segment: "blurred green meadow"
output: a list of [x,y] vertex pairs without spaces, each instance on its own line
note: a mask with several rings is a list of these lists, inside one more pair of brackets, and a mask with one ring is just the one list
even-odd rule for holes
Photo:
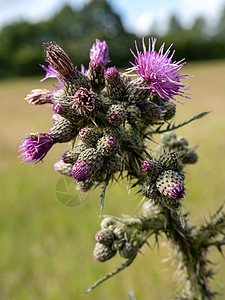
[[[181,288],[182,284],[176,274],[177,263],[172,263],[167,258],[176,255],[162,237],[160,247],[154,246],[154,240],[150,241],[152,248],[144,247],[142,252],[130,267],[104,283],[89,294],[83,295],[87,288],[107,272],[111,272],[124,261],[118,256],[101,265],[93,260],[94,235],[100,227],[99,209],[100,188],[76,198],[81,204],[74,207],[65,206],[60,201],[56,191],[61,177],[53,170],[53,165],[70,145],[55,145],[43,162],[36,165],[21,163],[16,150],[25,134],[31,132],[45,132],[52,126],[51,117],[52,112],[50,107],[29,105],[23,100],[29,91],[36,88],[52,89],[51,81],[40,83],[38,78],[22,78],[0,81],[0,176],[0,246],[0,299],[32,300],[91,299],[128,299],[129,290],[133,290],[138,300],[150,299],[157,300],[172,299],[172,294]],[[212,111],[209,115],[180,129],[176,133],[187,137],[191,146],[198,145],[199,162],[195,165],[186,167],[186,177],[187,195],[184,200],[185,209],[190,212],[190,219],[193,224],[197,225],[207,219],[225,200],[225,60],[205,63],[192,63],[184,68],[184,72],[195,76],[187,81],[192,87],[192,100],[183,100],[184,104],[177,104],[177,123],[188,119],[204,111]],[[106,191],[104,214],[118,215],[122,213],[134,214],[141,199],[134,191],[129,192],[125,184],[117,184]],[[211,286],[222,294],[216,299],[224,299],[225,289],[224,285],[225,279],[224,259],[212,248],[209,256],[215,263],[216,274]]]

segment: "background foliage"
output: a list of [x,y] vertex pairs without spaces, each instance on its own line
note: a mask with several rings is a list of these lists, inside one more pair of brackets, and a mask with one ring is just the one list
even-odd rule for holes
[[[24,75],[33,75],[43,73],[38,63],[44,63],[44,55],[42,47],[42,42],[54,41],[63,47],[78,68],[83,64],[87,67],[89,60],[89,50],[95,39],[105,40],[109,46],[112,66],[127,67],[131,56],[129,49],[134,47],[134,39],[140,40],[141,39],[133,34],[127,33],[124,29],[119,15],[113,11],[107,0],[93,0],[79,10],[74,10],[70,6],[66,5],[50,19],[36,23],[20,22],[5,26],[0,33],[0,77]],[[168,29],[164,36],[157,35],[157,27],[153,32],[149,32],[149,36],[155,36],[159,38],[160,42],[165,41],[168,47],[173,42],[176,47],[176,53],[179,53],[179,58],[185,57],[187,61],[192,60],[199,60],[225,58],[225,8],[224,8],[214,28],[208,29],[207,22],[204,18],[200,17],[196,19],[192,27],[187,29],[182,26],[176,16],[171,16]]]

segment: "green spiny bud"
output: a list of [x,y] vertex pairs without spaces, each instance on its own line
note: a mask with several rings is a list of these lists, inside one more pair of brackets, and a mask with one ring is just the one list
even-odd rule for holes
[[101,243],[97,242],[94,249],[93,254],[95,260],[99,262],[104,262],[110,259],[116,254],[116,250],[112,250],[111,247],[105,245]]
[[101,134],[98,129],[91,127],[84,127],[86,128],[82,128],[79,132],[79,136],[82,142],[88,146],[90,147],[94,147],[96,144],[98,139],[100,138]]
[[126,121],[127,117],[127,113],[125,108],[121,105],[116,104],[111,106],[110,107],[107,112],[107,118],[110,124],[114,126],[118,126],[122,124]]
[[158,198],[159,194],[159,192],[154,181],[153,183],[151,180],[148,180],[146,181],[142,184],[142,191],[143,195],[147,197],[148,198],[154,199]]
[[125,232],[124,228],[123,228],[120,226],[116,226],[113,230],[113,232],[116,237],[116,238],[120,240],[120,239],[124,239],[125,237]]
[[159,177],[156,182],[156,186],[158,190],[161,194],[162,195],[170,199],[173,199],[178,200],[184,197],[185,193],[184,180],[184,174],[180,173],[170,170],[163,172]]
[[170,101],[164,101],[163,104],[162,108],[163,110],[162,115],[164,120],[166,121],[171,119],[175,116],[176,110],[176,104]]
[[95,238],[96,241],[105,245],[109,245],[112,244],[113,240],[115,239],[115,235],[114,234],[111,230],[107,229],[104,229],[100,230],[100,231],[96,233]]
[[63,161],[66,163],[74,163],[78,158],[81,153],[82,152],[87,149],[87,145],[81,144],[74,147],[74,148],[65,152],[62,156]]
[[122,101],[125,93],[125,85],[123,80],[122,79],[120,74],[115,67],[111,67],[113,68],[108,68],[105,72],[105,83],[108,96],[113,99],[116,100],[120,101],[122,98]]
[[142,170],[144,174],[145,174],[152,180],[153,180],[157,179],[161,172],[162,174],[163,170],[163,169],[160,163],[157,159],[154,158],[150,160],[146,160],[142,162],[141,167]]
[[106,156],[110,156],[115,154],[118,150],[118,143],[116,139],[114,137],[110,136],[104,136],[98,140],[97,145],[97,149],[101,155]]
[[160,162],[164,170],[171,170],[179,172],[182,171],[183,167],[182,161],[181,160],[177,154],[176,152],[172,151],[167,151],[169,152],[164,152],[159,158],[159,162]]
[[132,105],[128,106],[126,110],[128,114],[128,121],[133,122],[135,122],[141,119],[141,110],[135,105]]
[[74,137],[76,132],[75,128],[72,123],[68,120],[64,118],[63,118],[60,120],[55,122],[53,126],[50,130],[49,132],[53,139],[53,142],[60,143],[69,142]]
[[80,182],[91,181],[95,181],[95,176],[98,176],[101,169],[103,165],[103,159],[100,153],[94,148],[89,148],[85,150],[79,155],[79,156],[77,160],[74,164],[72,170],[72,175],[76,181]]
[[101,224],[101,228],[104,229],[108,228],[110,225],[115,225],[116,223],[115,219],[111,217],[106,217],[102,220]]
[[135,247],[133,247],[130,243],[126,242],[122,249],[119,250],[119,252],[120,256],[126,259],[132,258],[136,253],[136,251]]
[[118,250],[122,249],[125,243],[125,239],[120,239],[122,240],[114,240],[111,246],[112,250]]
[[113,156],[106,157],[104,161],[104,169],[107,174],[112,174],[118,171],[120,171],[121,167],[121,161],[119,157],[115,155],[111,155]]
[[177,138],[177,142],[178,142],[180,147],[187,147],[189,144],[187,139],[181,136],[178,136]]
[[175,133],[174,132],[171,132],[167,133],[163,135],[162,136],[162,143],[163,147],[174,148],[171,146],[175,143],[173,142],[177,142],[177,138]]
[[127,83],[126,92],[128,96],[128,102],[131,104],[138,104],[145,101],[149,97],[151,93],[151,89],[145,89],[146,85],[143,79],[139,77]]
[[195,151],[191,149],[189,150],[187,149],[186,153],[184,153],[183,157],[182,155],[182,160],[183,164],[193,164],[197,162],[198,160],[198,156]]
[[141,117],[142,121],[148,124],[152,124],[156,123],[161,120],[163,120],[162,113],[162,108],[155,103],[148,100],[145,101],[139,105],[139,107],[141,111]]

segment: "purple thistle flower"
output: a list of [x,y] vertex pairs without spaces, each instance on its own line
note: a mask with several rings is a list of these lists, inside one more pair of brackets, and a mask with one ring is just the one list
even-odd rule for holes
[[55,78],[59,81],[60,85],[61,86],[58,86],[55,84],[52,85],[54,86],[58,89],[62,89],[63,87],[63,82],[61,78],[59,73],[49,64],[47,67],[43,65],[40,64],[40,65],[46,72],[46,76],[42,79],[39,81],[41,82],[49,78]]
[[185,190],[186,190],[184,186],[185,185],[181,183],[177,181],[177,182],[170,184],[169,184],[165,190],[165,194],[170,198],[172,199],[176,199],[178,200],[184,197],[185,195]]
[[88,71],[89,70],[86,70],[84,65],[82,63],[81,66],[81,73],[85,75],[87,75]]
[[92,114],[92,112],[98,108],[98,104],[97,103],[98,101],[96,97],[97,95],[91,89],[90,91],[85,88],[80,88],[71,99],[72,108],[74,108],[76,109],[78,114],[83,116]]
[[142,171],[147,171],[151,166],[150,162],[147,160],[146,160],[142,162],[141,167]]
[[109,62],[109,58],[108,47],[105,41],[101,42],[100,40],[96,39],[96,43],[94,44],[93,45],[90,51],[90,57],[91,61],[101,60],[104,65],[105,65]]
[[45,89],[34,89],[26,96],[25,100],[27,100],[29,104],[37,105],[48,104],[52,104],[53,102],[53,91],[49,91]]
[[120,75],[118,71],[115,67],[110,67],[112,68],[109,68],[106,70],[104,76],[105,74],[105,77],[106,81],[110,81],[109,82],[117,80],[120,78]]
[[64,105],[63,103],[57,103],[53,106],[53,110],[55,114],[60,114],[61,111]]
[[173,96],[181,96],[186,98],[190,98],[185,91],[191,88],[185,84],[180,82],[181,79],[191,77],[188,75],[182,75],[178,72],[185,64],[184,59],[177,62],[171,60],[175,52],[174,50],[170,55],[171,44],[167,51],[163,54],[165,44],[163,43],[158,52],[155,51],[156,39],[154,38],[149,39],[149,48],[147,51],[143,37],[142,41],[143,49],[143,53],[138,50],[137,44],[135,41],[136,52],[137,50],[137,56],[131,49],[131,51],[135,58],[135,63],[130,62],[133,67],[130,70],[135,72],[138,76],[142,77],[146,86],[145,88],[151,89],[153,94],[158,94],[162,99],[167,100],[171,99],[177,101]]
[[35,164],[41,161],[46,155],[53,145],[54,143],[52,138],[50,134],[48,133],[35,133],[23,139],[23,143],[19,146],[18,151],[23,153],[21,153],[20,157],[24,158],[22,162],[34,162]]
[[90,180],[92,173],[92,169],[89,165],[85,160],[78,160],[74,165],[71,172],[74,179],[79,182],[90,181]]
[[109,136],[105,138],[105,146],[111,148],[116,148],[118,144],[116,139],[114,137],[110,136]]
[[[77,72],[73,65],[73,64],[68,56],[63,49],[56,44],[50,43],[46,43],[42,45],[44,45],[46,53],[46,57],[47,61],[59,75],[61,79],[61,80],[65,80],[72,79],[76,73]],[[50,67],[51,72],[56,73],[51,69]]]

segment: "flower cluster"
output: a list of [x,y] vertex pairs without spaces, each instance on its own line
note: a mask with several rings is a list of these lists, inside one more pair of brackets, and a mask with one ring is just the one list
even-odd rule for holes
[[[24,162],[38,163],[43,160],[54,144],[71,142],[72,146],[64,153],[54,165],[56,172],[73,178],[82,193],[98,185],[103,185],[100,202],[102,212],[105,191],[110,180],[125,178],[134,186],[141,185],[140,191],[145,197],[144,208],[138,216],[122,216],[121,218],[107,217],[101,222],[101,229],[95,236],[96,243],[93,254],[96,261],[103,262],[111,258],[117,253],[127,260],[121,267],[92,286],[88,291],[131,264],[142,246],[146,243],[150,235],[154,234],[157,242],[162,233],[177,246],[182,256],[182,268],[187,270],[187,279],[194,288],[204,292],[204,299],[211,299],[211,293],[208,287],[207,277],[212,273],[206,271],[205,255],[207,247],[214,245],[224,245],[224,240],[215,242],[214,237],[222,230],[215,230],[215,226],[224,228],[224,214],[215,222],[202,227],[197,234],[192,234],[193,227],[187,225],[186,215],[182,213],[181,206],[186,189],[184,183],[185,177],[183,171],[184,165],[195,163],[198,158],[194,148],[190,148],[187,140],[183,137],[178,137],[171,131],[205,115],[204,113],[176,126],[171,120],[175,117],[177,96],[189,98],[187,91],[189,87],[180,80],[190,77],[179,72],[185,64],[184,60],[176,62],[172,60],[174,52],[170,53],[172,45],[164,53],[164,43],[156,52],[156,39],[152,38],[148,42],[148,50],[142,40],[143,51],[139,51],[135,42],[137,54],[132,51],[134,59],[126,73],[121,73],[114,67],[105,67],[110,61],[108,47],[105,41],[96,40],[90,51],[90,61],[87,71],[83,65],[80,71],[74,66],[69,57],[59,45],[49,42],[44,45],[48,66],[40,66],[46,71],[46,75],[41,81],[50,78],[56,78],[59,82],[55,90],[34,89],[25,98],[29,104],[36,105],[48,104],[52,106],[53,114],[51,118],[54,124],[47,132],[30,133],[22,142],[18,149]],[[166,133],[162,139],[162,145],[150,150],[150,143],[154,142],[154,134]],[[199,243],[198,240],[204,240],[204,244]],[[131,71],[135,77],[129,76]],[[206,233],[209,238],[205,241]]]
[[108,260],[114,256],[118,251],[121,257],[128,259],[134,257],[137,253],[137,247],[135,247],[133,242],[131,242],[131,237],[127,231],[126,231],[124,226],[123,226],[112,217],[105,217],[101,223],[101,231],[97,232],[95,236],[96,244],[93,253],[94,259],[99,262],[104,262]]
[[[19,147],[23,161],[36,163],[42,160],[54,144],[72,141],[75,147],[63,154],[61,158],[55,165],[55,170],[62,174],[71,176],[78,182],[89,182],[89,187],[96,183],[103,182],[108,174],[113,178],[116,172],[126,172],[130,178],[142,176],[141,164],[145,157],[146,146],[145,139],[149,127],[166,122],[175,116],[176,104],[170,101],[175,95],[184,96],[181,91],[185,87],[180,83],[180,79],[187,76],[181,76],[178,72],[185,62],[171,62],[172,56],[169,57],[169,50],[163,55],[163,45],[158,52],[154,51],[156,40],[154,39],[151,47],[147,52],[143,40],[143,54],[137,49],[138,54],[135,58],[132,69],[139,77],[133,80],[129,75],[120,73],[115,67],[106,68],[106,64],[110,61],[108,47],[105,41],[96,40],[90,51],[90,61],[88,71],[82,67],[82,73],[73,64],[68,56],[60,46],[50,42],[44,44],[48,66],[41,65],[46,72],[44,80],[48,78],[57,78],[60,84],[56,90],[37,89],[33,90],[27,95],[26,99],[30,104],[37,105],[48,104],[52,105],[54,126],[46,133],[30,134]],[[166,91],[168,98],[161,92]]]

